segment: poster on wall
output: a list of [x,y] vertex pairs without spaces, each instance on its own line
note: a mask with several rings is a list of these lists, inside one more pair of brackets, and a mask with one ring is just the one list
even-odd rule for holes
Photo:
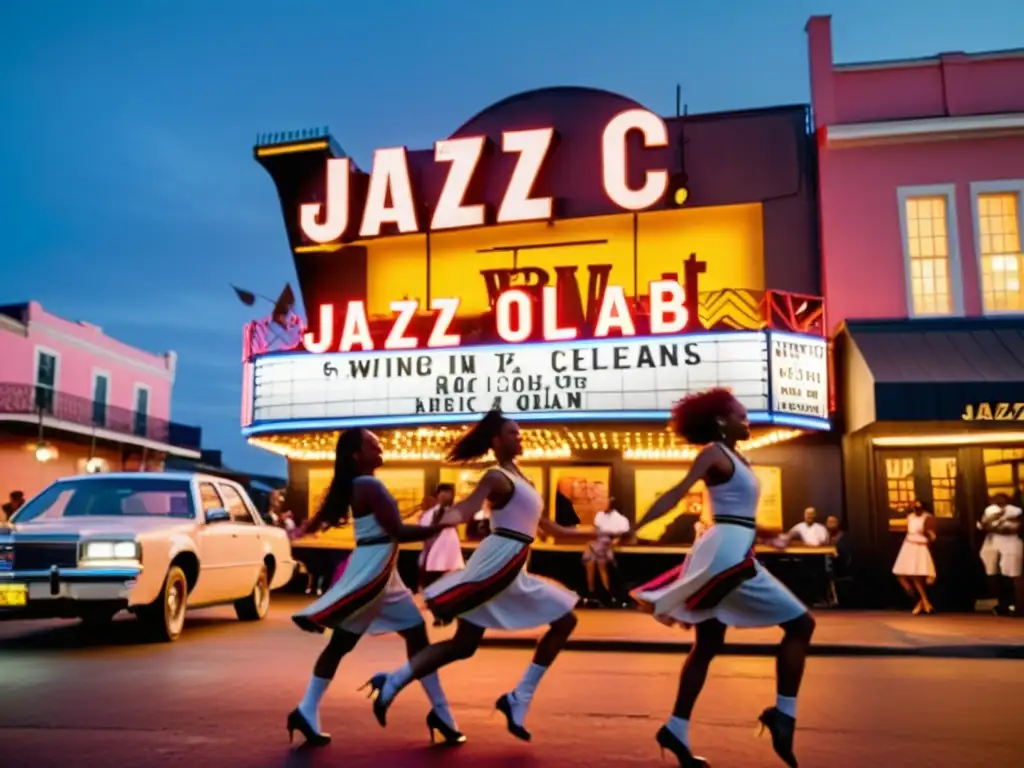
[[606,465],[591,466],[576,465],[572,466],[555,466],[550,469],[550,494],[548,502],[548,515],[561,525],[568,527],[576,525],[591,526],[597,513],[608,509],[610,476],[610,467]]
[[776,332],[738,331],[643,337],[401,351],[358,351],[346,353],[275,353],[256,358],[252,366],[251,422],[243,431],[250,435],[283,430],[450,423],[464,423],[497,406],[519,421],[664,420],[673,402],[690,393],[720,386],[729,388],[748,409],[753,423],[776,423],[809,428],[828,429],[827,347],[823,338]]

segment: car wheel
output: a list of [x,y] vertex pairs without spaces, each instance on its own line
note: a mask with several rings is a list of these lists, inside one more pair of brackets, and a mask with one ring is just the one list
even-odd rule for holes
[[238,619],[244,621],[256,621],[261,620],[268,614],[270,603],[270,591],[268,569],[264,566],[261,571],[251,594],[244,598],[235,602],[234,606]]
[[139,612],[139,620],[143,623],[146,634],[160,642],[173,642],[179,638],[183,629],[188,598],[188,586],[183,571],[178,566],[170,566],[160,596],[152,603]]

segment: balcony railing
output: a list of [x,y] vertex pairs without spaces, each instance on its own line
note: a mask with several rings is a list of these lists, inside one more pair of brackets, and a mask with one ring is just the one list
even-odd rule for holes
[[[724,289],[699,293],[698,318],[691,317],[687,331],[758,330],[777,330],[821,336],[827,335],[823,301],[820,297],[775,291],[760,291],[741,289]],[[243,330],[243,360],[248,361],[266,353],[301,348],[302,322],[296,317],[294,321],[295,327],[276,326],[269,320],[249,323]],[[461,334],[464,345],[495,343],[500,340],[496,333],[493,309],[481,315],[457,317],[452,323],[451,332]],[[645,295],[629,300],[637,331],[641,335],[649,332],[649,300]],[[393,324],[393,316],[369,317],[369,329],[376,348],[380,349]],[[435,313],[418,314],[410,324],[407,334],[425,339],[433,327]],[[584,322],[581,336],[588,337],[589,330]],[[539,328],[541,323],[535,322],[534,327]]]
[[59,391],[43,386],[0,382],[0,414],[37,415],[41,412],[44,416],[86,427],[93,427],[128,436],[140,437],[156,442],[192,450],[201,450],[201,428],[149,416],[145,414]]

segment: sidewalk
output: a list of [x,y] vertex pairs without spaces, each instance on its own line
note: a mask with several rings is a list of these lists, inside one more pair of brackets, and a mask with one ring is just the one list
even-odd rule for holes
[[[854,612],[822,610],[814,612],[818,627],[810,653],[819,656],[912,656],[950,658],[1024,659],[1024,620],[980,614],[960,614],[917,616],[899,612]],[[578,626],[568,646],[574,650],[623,652],[680,653],[687,651],[693,639],[693,631],[664,627],[648,615],[628,610],[580,610]],[[725,653],[733,655],[774,655],[782,631],[774,629],[734,629],[728,634]],[[532,648],[543,630],[529,630],[518,632],[488,632],[483,642],[489,647]],[[454,630],[431,628],[431,638],[448,637]]]

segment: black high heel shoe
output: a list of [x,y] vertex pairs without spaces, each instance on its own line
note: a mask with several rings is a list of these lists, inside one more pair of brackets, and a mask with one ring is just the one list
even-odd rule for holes
[[773,706],[765,710],[758,719],[761,724],[761,735],[766,728],[771,735],[773,749],[782,761],[791,768],[797,768],[798,764],[793,749],[795,730],[795,719],[783,713]]
[[500,712],[505,716],[507,723],[507,729],[510,734],[519,739],[528,742],[532,740],[532,734],[523,727],[514,721],[511,706],[510,697],[515,694],[507,693],[497,699],[495,706],[496,710]]
[[287,718],[287,727],[290,743],[294,742],[294,733],[296,730],[300,732],[304,738],[307,745],[314,747],[325,746],[331,742],[331,738],[330,734],[319,732],[313,728],[313,727],[297,708],[290,712]]
[[388,674],[376,674],[359,689],[361,691],[369,688],[370,692],[366,696],[373,700],[372,710],[374,715],[381,727],[386,727],[386,715],[391,702],[385,702],[382,697],[382,690],[388,679]]
[[671,752],[677,759],[682,768],[710,768],[709,763],[702,757],[693,755],[687,745],[672,733],[666,726],[662,726],[656,734],[656,740],[662,751],[663,760],[665,751]]
[[466,742],[466,736],[461,732],[451,727],[432,709],[428,714],[426,718],[426,722],[430,735],[431,744],[436,744],[436,734],[440,734],[443,746],[455,746]]

